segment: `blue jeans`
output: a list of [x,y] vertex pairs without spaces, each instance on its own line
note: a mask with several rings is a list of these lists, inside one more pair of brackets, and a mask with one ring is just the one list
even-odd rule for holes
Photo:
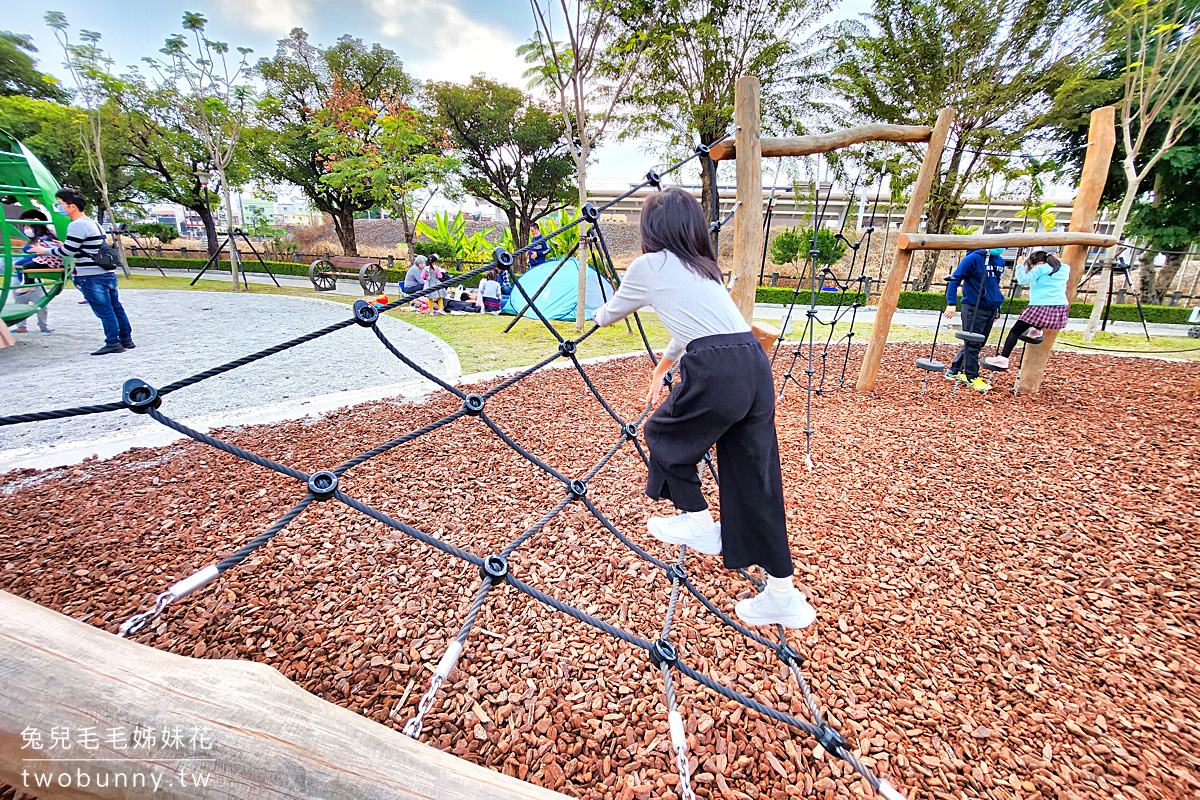
[[91,309],[102,322],[106,346],[114,346],[131,339],[131,326],[124,310],[118,298],[118,283],[115,274],[89,276],[76,276],[74,282],[83,294]]

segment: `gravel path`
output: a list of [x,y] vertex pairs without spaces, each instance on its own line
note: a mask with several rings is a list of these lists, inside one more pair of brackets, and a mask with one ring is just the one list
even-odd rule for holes
[[[96,358],[88,354],[103,343],[100,321],[69,291],[49,308],[54,334],[17,334],[18,345],[0,351],[0,369],[6,389],[0,399],[0,415],[119,400],[123,381],[136,376],[157,387],[347,318],[347,305],[323,300],[277,296],[147,290],[121,291],[122,302],[130,316],[137,349]],[[370,399],[419,393],[424,381],[390,353],[368,332],[355,325],[168,396],[162,408],[167,415],[203,429],[236,423],[261,422],[301,416]],[[156,445],[175,439],[174,433],[146,417],[120,412],[64,420],[53,424],[27,424],[0,429],[0,471],[17,466],[46,466],[78,460],[92,453],[108,455],[132,445]],[[457,378],[461,369],[454,351],[441,339],[397,319],[385,317],[379,322],[388,338],[419,365],[442,377]]]

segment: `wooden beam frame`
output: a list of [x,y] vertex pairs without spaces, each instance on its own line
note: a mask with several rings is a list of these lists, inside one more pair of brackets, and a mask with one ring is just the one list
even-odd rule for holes
[[760,85],[758,77],[744,76],[738,79],[735,86],[735,122],[738,127],[735,137],[736,146],[743,155],[736,163],[736,197],[738,204],[734,218],[733,286],[731,290],[731,297],[748,323],[752,320],[757,283],[758,267],[763,244],[763,200],[760,132],[761,128]]
[[[1115,106],[1097,108],[1091,113],[1087,150],[1068,231],[1077,235],[1088,234],[1093,231],[1100,200],[1107,178],[1115,145]],[[1019,394],[1036,394],[1039,390],[1058,331],[1045,330],[1042,344],[1025,346],[1023,354],[1018,389]],[[1067,288],[1067,302],[1073,302],[1084,271],[1088,247],[1084,244],[1069,244],[1062,252],[1061,261],[1071,268]]]
[[[856,387],[857,391],[868,392],[874,389],[883,353],[904,280],[914,251],[902,247],[897,250],[880,299],[867,349],[863,359]],[[911,234],[916,232],[933,180],[939,169],[943,149],[955,116],[955,110],[949,106],[939,112],[919,174],[914,184],[901,227],[901,232]]]
[[[830,133],[788,138],[760,138],[759,158],[799,156],[828,152],[855,144],[872,141],[905,142],[919,143],[929,141],[933,130],[928,126],[916,126],[881,124],[868,124]],[[715,161],[737,159],[739,138],[732,141],[727,140],[713,146],[710,150],[710,157]]]
[[[155,797],[281,800],[300,797],[332,797],[377,800],[561,800],[565,797],[441,752],[351,711],[310,695],[267,665],[249,661],[192,659],[140,645],[0,590],[0,781],[39,798],[125,798],[153,793]],[[70,749],[50,747],[54,728],[67,732]],[[138,743],[134,727],[155,729],[155,744]],[[35,785],[37,774],[52,776],[52,786],[40,788]],[[172,745],[164,732],[177,730],[182,738]],[[41,750],[30,744],[36,730]],[[69,762],[32,759],[75,758]]]
[[1083,247],[1113,247],[1118,240],[1110,235],[1080,232],[1046,232],[1042,233],[1023,233],[956,235],[950,234],[901,233],[897,246],[902,249],[913,250],[960,250],[987,249],[997,247],[1016,247],[1029,248],[1043,246],[1073,245]]

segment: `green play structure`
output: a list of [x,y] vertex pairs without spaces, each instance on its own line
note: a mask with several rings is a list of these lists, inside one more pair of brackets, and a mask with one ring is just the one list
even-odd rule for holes
[[[0,129],[0,199],[3,203],[4,214],[0,222],[0,241],[3,245],[3,274],[0,283],[0,315],[5,326],[23,321],[51,302],[62,290],[71,267],[69,263],[62,269],[49,269],[33,265],[23,270],[25,283],[21,283],[14,262],[22,256],[21,249],[27,242],[23,229],[29,223],[18,218],[23,210],[37,208],[47,214],[59,241],[65,238],[69,218],[54,211],[55,197],[60,185],[42,163],[19,141],[6,131]],[[45,293],[31,292],[40,296],[26,303],[17,303],[17,289],[33,289],[40,286]]]

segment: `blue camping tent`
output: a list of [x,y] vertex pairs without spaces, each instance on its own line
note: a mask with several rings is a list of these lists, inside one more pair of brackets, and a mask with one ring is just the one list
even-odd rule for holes
[[[549,282],[537,296],[534,305],[546,319],[574,321],[577,301],[578,269],[578,260],[572,257],[564,263],[560,260],[549,261],[528,270],[518,278],[518,283],[529,297],[533,297],[549,277]],[[586,296],[586,312],[589,318],[607,299],[612,297],[614,291],[610,282],[605,279],[601,288],[601,278],[594,269],[589,269]],[[526,301],[520,290],[515,287],[502,308],[504,314],[515,315],[525,307]],[[523,316],[531,318],[538,317],[533,309],[527,309]]]

